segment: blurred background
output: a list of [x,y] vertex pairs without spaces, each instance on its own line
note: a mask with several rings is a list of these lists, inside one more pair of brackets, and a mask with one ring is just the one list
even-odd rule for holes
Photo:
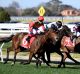
[[[80,17],[80,4],[79,6],[80,1],[79,0],[73,1],[75,0],[66,0],[68,1],[64,0],[39,0],[41,1],[37,0],[0,0],[0,22],[6,21],[10,21],[10,20],[14,21],[27,22],[34,20],[35,20],[38,15],[39,17],[38,11],[41,5],[42,6],[43,6],[45,10],[45,15],[44,13],[45,21],[51,22],[59,20],[62,20],[63,22],[78,21],[80,20],[79,15]],[[3,20],[3,16],[2,18],[3,15],[6,19]],[[4,13],[3,12],[4,10],[7,14],[7,15]],[[4,16],[6,15],[7,17]],[[9,17],[11,18],[6,18]]]

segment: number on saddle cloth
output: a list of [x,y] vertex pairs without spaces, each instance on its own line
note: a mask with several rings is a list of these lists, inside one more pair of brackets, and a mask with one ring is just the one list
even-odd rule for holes
[[29,42],[25,39],[29,36],[24,36],[21,43],[21,46],[28,49],[28,47],[29,49],[31,45],[35,38],[36,37],[31,37],[29,41]]

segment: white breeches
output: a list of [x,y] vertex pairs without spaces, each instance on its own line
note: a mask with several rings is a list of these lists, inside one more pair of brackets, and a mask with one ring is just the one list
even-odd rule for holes
[[36,35],[34,34],[41,34],[39,33],[44,32],[44,30],[42,26],[37,29],[32,29],[32,34]]

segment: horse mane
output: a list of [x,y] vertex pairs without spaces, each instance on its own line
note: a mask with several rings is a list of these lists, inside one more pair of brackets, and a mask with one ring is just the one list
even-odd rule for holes
[[64,25],[63,24],[62,29],[59,30],[58,33],[59,38],[62,38],[64,36],[70,36],[71,32],[70,28],[68,26]]

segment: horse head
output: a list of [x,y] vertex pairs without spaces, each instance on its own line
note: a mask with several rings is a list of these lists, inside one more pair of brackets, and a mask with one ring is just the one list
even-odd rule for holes
[[73,34],[68,26],[64,25],[63,25],[61,29],[58,31],[58,35],[59,39],[62,39],[63,36],[71,37]]

